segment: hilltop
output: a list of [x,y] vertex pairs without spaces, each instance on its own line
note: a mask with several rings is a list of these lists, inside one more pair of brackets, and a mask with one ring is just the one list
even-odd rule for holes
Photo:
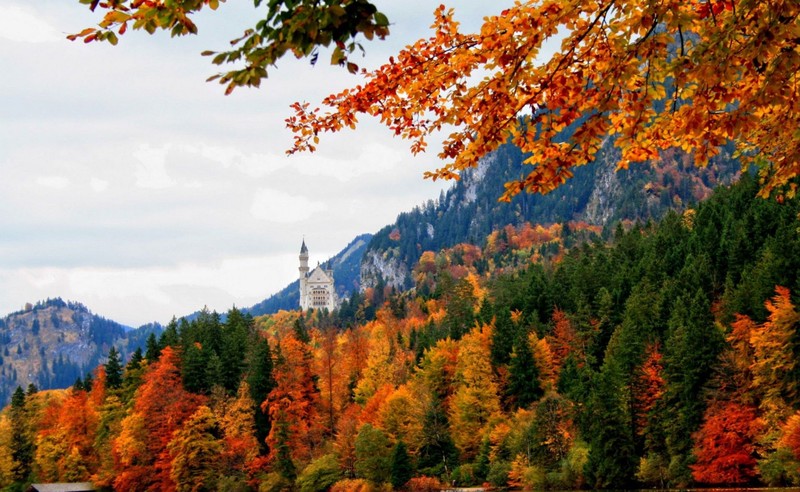
[[143,347],[149,333],[160,333],[160,325],[152,324],[133,329],[95,314],[82,304],[57,298],[26,305],[24,309],[10,314],[0,320],[0,402],[7,402],[17,385],[25,388],[31,383],[41,389],[65,388],[94,369],[104,359],[112,345],[125,357],[138,347]]

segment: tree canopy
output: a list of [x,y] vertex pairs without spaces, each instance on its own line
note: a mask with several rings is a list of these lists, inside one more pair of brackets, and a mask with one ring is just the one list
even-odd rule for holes
[[[506,183],[505,200],[523,191],[548,193],[571,177],[575,167],[590,163],[609,134],[621,152],[618,168],[658,158],[660,150],[682,147],[701,166],[732,142],[744,166],[759,165],[762,197],[774,192],[794,196],[797,184],[793,179],[800,171],[800,147],[797,75],[800,64],[800,4],[781,0],[667,0],[659,3],[637,0],[536,0],[520,2],[494,16],[486,17],[479,33],[462,33],[451,8],[437,7],[430,37],[411,44],[375,71],[360,71],[363,83],[322,100],[321,107],[296,102],[286,123],[296,136],[289,153],[315,150],[320,134],[355,127],[361,114],[376,117],[394,133],[410,141],[412,153],[423,152],[432,133],[446,133],[439,155],[445,166],[426,173],[427,178],[457,178],[460,170],[476,166],[480,158],[510,139],[529,155],[530,173]],[[348,55],[360,47],[359,35],[371,39],[388,35],[388,19],[368,0],[270,0],[255,0],[255,8],[266,7],[266,14],[224,53],[206,52],[215,64],[233,63],[236,68],[211,77],[227,85],[227,93],[237,86],[258,86],[272,64],[287,53],[316,60],[318,46],[334,46],[331,62],[359,71]],[[100,24],[70,37],[113,42],[130,27],[151,32],[162,28],[177,36],[198,30],[189,17],[204,7],[216,8],[220,0],[147,1],[143,0],[79,0],[106,11]],[[552,44],[560,44],[552,55],[543,55]]]

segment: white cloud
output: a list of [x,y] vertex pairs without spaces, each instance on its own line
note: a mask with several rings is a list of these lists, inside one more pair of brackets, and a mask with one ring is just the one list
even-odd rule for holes
[[107,190],[109,186],[109,182],[96,177],[92,177],[90,181],[90,186],[92,190],[98,193],[101,193]]
[[0,5],[0,38],[16,42],[20,42],[37,43],[59,41],[65,37],[28,7],[24,8],[16,5]]
[[330,150],[327,154],[305,154],[301,156],[291,158],[297,169],[303,175],[335,178],[341,182],[347,182],[368,174],[390,174],[392,170],[401,165],[405,157],[403,153],[380,143],[370,142],[354,147],[351,141],[347,147],[339,153]]
[[66,189],[70,185],[70,181],[68,178],[61,176],[41,176],[36,179],[37,184],[44,187],[48,188],[57,189]]
[[148,143],[140,146],[132,155],[139,161],[135,174],[137,186],[150,189],[162,189],[171,187],[175,185],[175,181],[169,176],[166,170],[166,155],[170,149],[169,145],[159,148],[151,147]]
[[250,211],[254,218],[270,222],[287,224],[294,223],[308,219],[318,212],[327,209],[322,201],[314,201],[304,196],[292,195],[279,190],[262,188],[255,193]]
[[196,153],[210,160],[221,163],[226,168],[233,168],[246,175],[255,178],[259,178],[264,177],[288,166],[288,162],[286,158],[278,157],[269,154],[249,152],[251,153],[246,153],[236,147],[228,146],[217,146],[205,144],[197,146],[187,146],[185,150]]

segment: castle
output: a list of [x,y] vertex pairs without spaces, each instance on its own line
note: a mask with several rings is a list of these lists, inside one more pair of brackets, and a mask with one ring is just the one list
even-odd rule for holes
[[308,260],[309,256],[307,247],[303,239],[299,258],[300,262],[299,272],[300,308],[304,311],[311,308],[316,309],[327,309],[331,311],[337,307],[337,298],[334,284],[333,271],[324,269],[318,264],[316,268],[309,272]]

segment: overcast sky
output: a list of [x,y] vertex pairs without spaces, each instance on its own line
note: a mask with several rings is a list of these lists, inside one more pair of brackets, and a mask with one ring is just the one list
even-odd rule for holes
[[[284,60],[260,89],[239,89],[226,98],[220,85],[204,82],[216,70],[199,52],[224,49],[229,40],[239,35],[256,13],[251,2],[231,1],[214,13],[197,18],[201,35],[182,38],[128,32],[116,46],[70,42],[64,36],[95,24],[99,17],[74,0],[2,0],[0,12],[0,316],[22,308],[25,303],[56,297],[82,302],[97,314],[131,326],[188,314],[204,306],[222,312],[235,305],[245,308],[271,295],[296,278],[300,241],[305,237],[313,264],[329,258],[360,233],[374,232],[394,220],[397,214],[436,196],[443,185],[421,179],[422,171],[437,167],[435,151],[414,159],[406,144],[375,123],[365,122],[356,131],[323,138],[318,153],[291,157],[283,155],[292,140],[283,123],[294,100],[316,102],[329,93],[359,82],[355,77],[322,61],[312,68],[307,61]],[[393,23],[390,40],[368,44],[364,66],[376,66],[401,47],[426,34],[436,3],[386,1],[378,2]],[[500,9],[494,2],[471,0],[453,3],[466,29],[475,30],[483,16]]]

